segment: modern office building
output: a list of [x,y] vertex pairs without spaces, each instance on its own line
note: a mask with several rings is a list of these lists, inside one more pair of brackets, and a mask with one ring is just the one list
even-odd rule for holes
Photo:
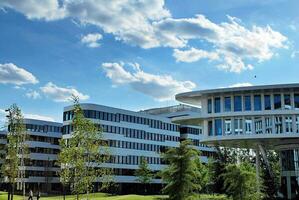
[[194,116],[179,116],[173,119],[176,123],[185,124],[198,125],[202,127],[204,138],[201,140],[206,144],[242,148],[256,149],[257,156],[262,155],[267,162],[265,150],[269,149],[273,149],[280,153],[281,171],[281,193],[288,199],[298,199],[299,194],[299,96],[299,84],[283,84],[281,85],[272,85],[217,89],[189,92],[176,95],[176,100],[192,105],[197,105],[201,106],[201,112]]
[[[186,139],[190,140],[193,144],[195,148],[201,152],[201,154],[200,158],[203,163],[207,163],[208,162],[208,158],[211,158],[215,156],[216,151],[215,149],[210,147],[205,144],[201,143],[201,141],[203,137],[202,130],[202,126],[200,125],[181,125],[179,126],[180,134],[180,140],[186,140]],[[183,104],[179,104],[179,105],[158,108],[154,108],[142,111],[149,114],[154,115],[165,117],[171,119],[184,116],[185,117],[192,117],[196,116],[201,112],[200,108],[187,105]]]
[[[215,150],[200,143],[202,136],[202,130],[200,126],[181,126],[171,122],[173,117],[184,116],[195,116],[201,112],[199,108],[183,105],[152,109],[135,112],[101,105],[91,104],[80,104],[84,112],[84,116],[100,126],[103,131],[103,135],[109,146],[110,156],[109,162],[105,163],[103,167],[111,168],[113,172],[113,180],[118,186],[118,192],[127,193],[135,193],[139,191],[143,191],[143,186],[138,184],[137,177],[134,175],[139,166],[142,156],[146,159],[151,170],[156,173],[160,171],[166,166],[160,154],[165,152],[167,148],[178,147],[181,140],[190,139],[196,148],[201,151],[201,161],[206,163],[209,157],[215,155]],[[62,137],[67,138],[71,136],[73,128],[71,124],[73,117],[73,106],[68,106],[64,108],[63,117],[63,124],[61,123],[29,119],[25,119],[24,121],[29,138],[27,142],[30,154],[28,159],[25,160],[25,180],[27,189],[39,190],[43,192],[53,192],[58,191],[62,188],[59,179],[59,168],[56,162],[60,148],[58,140]],[[148,191],[152,193],[158,193],[162,186],[162,181],[158,178],[154,178]],[[7,142],[6,138],[7,130],[0,133],[0,145],[4,146]],[[95,190],[100,182],[95,184]],[[20,183],[18,187],[20,190]]]
[[[147,161],[151,170],[155,172],[160,171],[165,165],[161,157],[161,153],[168,147],[179,147],[180,136],[179,125],[171,123],[171,120],[167,118],[151,115],[145,113],[129,111],[95,104],[81,104],[85,117],[91,120],[102,127],[104,139],[108,141],[110,156],[111,157],[110,162],[105,164],[105,167],[113,169],[113,181],[119,184],[122,193],[132,193],[136,192],[137,179],[134,175],[134,173],[141,161],[143,156]],[[72,130],[71,122],[73,115],[73,106],[64,107],[63,122],[63,137],[70,137]],[[153,190],[159,191],[161,184],[161,179],[153,179],[151,185]]]
[[[60,187],[60,184],[58,176],[59,168],[56,163],[58,151],[60,150],[59,141],[62,135],[61,131],[62,129],[62,123],[59,123],[46,121],[31,119],[24,119],[24,122],[28,136],[26,143],[28,148],[29,156],[24,160],[25,178],[24,180],[27,190],[31,189],[35,191],[39,190],[43,192],[52,192],[59,191]],[[0,134],[0,145],[7,144],[7,131],[2,131]],[[20,189],[20,184],[21,180],[17,178],[17,190]],[[5,159],[5,156],[1,157]]]
[[[91,120],[102,127],[104,138],[109,142],[111,159],[110,162],[105,164],[105,167],[113,169],[114,175],[114,181],[119,184],[122,193],[137,193],[138,185],[137,177],[133,174],[138,168],[142,157],[146,158],[151,170],[157,172],[161,170],[166,166],[161,157],[162,152],[171,147],[178,147],[183,136],[185,139],[189,138],[193,140],[195,145],[201,150],[206,150],[202,156],[202,161],[207,162],[207,156],[213,155],[213,149],[206,147],[201,147],[199,143],[201,132],[200,127],[193,126],[181,127],[177,124],[171,122],[171,115],[178,115],[180,111],[188,115],[192,114],[191,108],[180,110],[176,107],[172,107],[172,113],[164,112],[170,108],[161,108],[136,112],[94,104],[81,104],[85,117]],[[72,128],[71,123],[73,115],[73,106],[64,107],[63,122],[63,137],[71,137]],[[150,191],[152,192],[159,192],[162,186],[161,179],[156,178],[152,180]],[[179,131],[183,131],[182,135]]]

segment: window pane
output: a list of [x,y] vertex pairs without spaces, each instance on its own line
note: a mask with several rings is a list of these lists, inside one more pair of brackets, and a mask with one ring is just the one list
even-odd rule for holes
[[234,111],[242,111],[242,105],[241,96],[234,96]]
[[225,112],[230,112],[231,110],[231,98],[229,97],[225,97]]
[[215,122],[215,135],[218,136],[222,135],[222,123],[221,119],[216,119]]
[[284,108],[287,109],[291,109],[291,105],[290,94],[284,94],[284,105],[285,103]]
[[261,96],[259,95],[254,95],[254,110],[256,111],[260,111],[261,109]]
[[208,113],[211,113],[212,111],[212,99],[208,99]]
[[219,113],[221,108],[220,105],[220,97],[216,97],[214,100],[214,111],[215,113]]
[[208,132],[209,136],[213,136],[213,130],[212,121],[209,121],[208,124]]
[[264,102],[265,110],[271,110],[271,100],[270,95],[265,95],[264,98]]
[[246,96],[244,97],[245,101],[244,106],[245,107],[245,111],[250,111],[251,109],[251,96]]
[[274,109],[281,109],[281,95],[279,94],[275,94],[274,97]]

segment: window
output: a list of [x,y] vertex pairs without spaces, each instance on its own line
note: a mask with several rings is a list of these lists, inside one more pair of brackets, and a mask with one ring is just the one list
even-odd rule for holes
[[215,119],[215,135],[217,136],[221,136],[222,134],[222,120],[220,119]]
[[245,133],[247,134],[251,134],[252,132],[252,120],[250,119],[245,119]]
[[274,97],[274,109],[281,109],[281,95],[279,94],[275,94]]
[[254,119],[256,120],[254,121],[255,125],[255,133],[258,134],[262,134],[263,133],[262,124],[262,118],[259,117]]
[[241,96],[234,96],[234,111],[242,111],[242,101]]
[[230,112],[231,110],[231,97],[225,97],[224,102],[225,107],[224,111],[226,112]]
[[275,133],[277,134],[282,133],[282,117],[275,117]]
[[208,113],[212,113],[212,99],[208,99]]
[[294,94],[294,101],[295,109],[299,109],[299,94]]
[[208,124],[208,132],[209,136],[213,136],[213,128],[212,121],[209,121]]
[[254,95],[254,110],[256,111],[260,111],[261,109],[261,96],[259,95]]
[[225,122],[225,133],[226,135],[230,135],[231,133],[231,119],[226,119]]
[[245,97],[244,95],[244,103],[245,111],[251,111],[251,96],[250,95],[246,95]]
[[290,94],[284,94],[284,108],[287,109],[291,109],[291,101]]
[[219,113],[221,111],[220,98],[221,97],[216,97],[214,100],[214,111],[215,113]]
[[271,110],[271,96],[269,95],[264,95],[264,109],[267,110]]
[[240,119],[234,119],[234,122],[235,134],[242,134],[243,128],[243,121],[240,117]]
[[265,120],[265,129],[266,133],[271,134],[272,132],[272,118],[270,117],[266,117]]
[[292,117],[290,116],[286,116],[285,119],[285,127],[286,131],[285,129],[286,133],[291,133],[292,131]]
[[299,116],[296,116],[296,133],[299,133]]

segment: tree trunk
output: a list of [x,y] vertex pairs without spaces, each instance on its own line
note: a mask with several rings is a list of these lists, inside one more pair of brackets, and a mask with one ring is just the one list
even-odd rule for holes
[[8,184],[8,200],[10,200],[11,196],[10,198],[11,194],[11,184]]
[[63,183],[63,200],[65,200],[65,185]]
[[14,192],[14,186],[15,188],[14,183],[12,183],[12,187],[11,200],[13,200]]

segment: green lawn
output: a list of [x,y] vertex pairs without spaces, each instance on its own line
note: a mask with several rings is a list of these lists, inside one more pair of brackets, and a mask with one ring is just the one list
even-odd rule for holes
[[[89,196],[91,200],[158,200],[167,199],[167,197],[166,196],[158,195],[149,196],[135,195],[124,195],[112,196],[108,194],[102,193],[94,193]],[[228,199],[224,197],[226,196],[219,195],[221,196],[207,195],[202,195],[197,199],[200,200],[226,200]],[[63,200],[63,196],[53,196],[51,197],[41,197],[40,200]],[[7,200],[7,193],[5,192],[0,192],[0,200]],[[67,195],[66,198],[68,200],[75,200],[75,196],[73,195]],[[14,200],[23,200],[22,196],[16,195],[14,195]],[[82,196],[81,194],[80,199],[85,199],[86,199],[83,194]],[[26,199],[27,200],[28,196]]]

